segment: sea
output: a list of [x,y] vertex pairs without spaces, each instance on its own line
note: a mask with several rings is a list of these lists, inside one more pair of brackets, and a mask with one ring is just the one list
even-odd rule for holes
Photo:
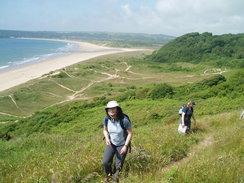
[[9,70],[13,70],[17,68],[22,67],[29,64],[32,64],[44,61],[53,58],[70,54],[75,53],[80,53],[79,45],[75,43],[58,41],[50,40],[26,39],[7,38],[5,38],[1,38],[0,41],[0,72],[8,71]]

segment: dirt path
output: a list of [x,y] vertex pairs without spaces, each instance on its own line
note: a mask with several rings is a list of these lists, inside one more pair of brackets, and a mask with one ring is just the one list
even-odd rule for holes
[[[161,172],[163,173],[161,174],[164,174],[170,170],[170,169],[174,167],[178,168],[181,164],[184,164],[190,160],[195,154],[196,153],[202,150],[208,146],[212,145],[214,142],[214,140],[212,136],[208,136],[208,137],[192,148],[188,154],[187,155],[187,156],[180,160],[175,162],[173,162],[166,166],[162,168]],[[168,181],[164,181],[161,183],[165,182],[165,183]]]
[[9,96],[11,100],[14,104],[16,107],[16,108],[20,109],[18,105],[17,104],[17,103],[11,95],[9,95]]
[[20,117],[15,115],[14,115],[2,112],[0,112],[0,115],[2,115],[14,117]]
[[[8,116],[13,117],[21,117],[19,116],[18,116],[6,113],[0,112],[0,115]],[[0,125],[3,124],[5,124],[13,121],[2,121],[1,120]],[[13,122],[17,122],[20,120],[16,120]]]
[[[66,97],[66,99],[47,107],[45,108],[48,108],[52,106],[68,102],[73,100],[80,99],[86,99],[88,98],[84,96],[84,91],[85,91],[95,84],[118,78],[124,79],[121,82],[125,79],[130,80],[137,80],[153,78],[154,77],[148,77],[134,78],[124,77],[119,75],[118,73],[121,72],[129,72],[129,73],[142,76],[144,74],[132,72],[130,69],[133,67],[126,62],[122,62],[125,64],[126,68],[123,70],[122,71],[116,68],[114,69],[115,71],[116,72],[112,74],[105,72],[101,72],[91,69],[95,72],[104,75],[108,76],[104,78],[99,80],[93,80],[85,86],[79,90],[74,90],[57,82],[50,79],[49,80],[53,82],[60,87],[74,93],[69,96]],[[10,95],[8,96],[10,99],[19,110],[21,110],[21,109],[17,104],[13,97]],[[60,74],[60,71],[57,71],[57,72],[46,75],[43,77],[47,77],[55,75]],[[75,76],[70,75],[67,71],[61,71],[64,72],[68,77],[72,78]],[[58,97],[62,97],[50,92],[49,94]],[[106,69],[106,66],[102,66],[105,67]],[[1,111],[0,113],[1,115]]]
[[[73,94],[69,96],[64,100],[54,104],[48,107],[50,107],[59,104],[60,104],[74,100],[79,98],[80,99],[85,99],[87,98],[83,96],[84,94],[83,92],[90,88],[92,86],[97,83],[99,83],[110,80],[118,78],[132,80],[146,79],[151,78],[153,77],[148,77],[134,78],[122,77],[117,73],[122,71],[116,68],[115,67],[115,72],[116,73],[112,74],[105,72],[100,72],[93,69],[90,69],[93,71],[100,74],[104,75],[108,76],[107,77],[100,80],[94,80],[89,83],[88,84],[88,85],[77,91],[75,91],[67,87],[56,82],[55,83],[61,87],[66,89],[74,93],[75,94]],[[133,67],[129,65],[128,64],[127,62],[123,62],[126,66],[125,70],[121,72],[132,72],[130,73],[141,75],[140,73],[135,73],[129,70]]]
[[213,69],[209,69],[205,70],[203,74],[200,74],[204,76],[208,75],[217,74],[221,74],[225,72],[227,72],[227,70],[226,69],[222,70],[221,68],[211,68]]

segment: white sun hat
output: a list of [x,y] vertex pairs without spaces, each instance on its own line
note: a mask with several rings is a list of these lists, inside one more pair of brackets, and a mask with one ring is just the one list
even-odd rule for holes
[[107,110],[109,108],[120,107],[119,103],[116,101],[111,101],[107,103],[106,108]]

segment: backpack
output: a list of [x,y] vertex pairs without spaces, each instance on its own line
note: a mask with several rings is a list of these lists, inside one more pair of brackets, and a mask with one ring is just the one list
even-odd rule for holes
[[179,108],[179,109],[178,113],[181,117],[183,109],[187,107],[185,104],[183,105]]
[[[125,116],[129,121],[130,122],[131,122],[129,116],[123,113],[123,118],[122,118],[118,121],[120,121],[121,128],[124,130],[124,134],[125,140],[126,140],[128,133],[125,127],[124,126],[124,122]],[[107,115],[105,118],[105,124],[107,127],[109,117]],[[131,154],[131,140],[128,145],[128,150]],[[105,140],[105,137],[104,138]]]

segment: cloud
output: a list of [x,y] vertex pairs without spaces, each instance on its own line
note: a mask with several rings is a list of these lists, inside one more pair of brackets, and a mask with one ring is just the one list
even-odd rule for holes
[[[177,36],[191,32],[212,32],[213,34],[236,33],[244,33],[244,5],[243,0],[155,0],[96,0],[84,1],[76,0],[68,1],[64,0],[37,0],[39,1],[26,0],[21,1],[17,0],[7,1],[9,0],[1,0],[0,5],[0,27],[5,29],[38,30],[52,30],[89,31],[130,32],[159,33]],[[40,1],[44,3],[38,3]]]
[[123,11],[127,16],[131,16],[132,14],[132,12],[129,5],[127,4],[121,6]]
[[159,0],[156,5],[156,9],[159,13],[166,14],[174,14],[179,13],[182,7],[182,5],[185,6],[185,3],[181,3],[186,1],[169,0]]
[[[212,0],[208,2],[207,0],[184,0],[186,1],[178,0],[157,0],[155,6],[155,10],[160,19],[166,21],[166,26],[168,29],[167,31],[174,27],[171,32],[178,35],[184,32],[191,32],[195,31],[200,32],[206,32],[204,31],[212,32],[216,34],[220,34],[227,33],[234,30],[230,27],[236,27],[236,30],[239,30],[239,32],[244,31],[244,25],[243,18],[244,14],[240,7],[244,8],[244,4],[242,0],[231,0],[233,1],[225,0]],[[174,29],[178,29],[177,31]]]

